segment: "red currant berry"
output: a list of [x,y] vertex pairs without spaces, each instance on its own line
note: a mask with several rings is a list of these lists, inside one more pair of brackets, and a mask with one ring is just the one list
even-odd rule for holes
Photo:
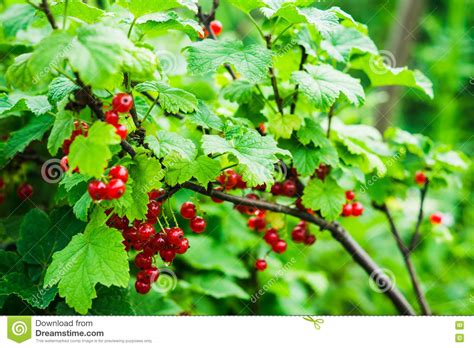
[[273,184],[273,186],[271,188],[271,193],[276,196],[281,195],[283,190],[283,188],[282,184],[277,182],[278,183]]
[[125,125],[120,124],[118,125],[114,125],[116,129],[116,134],[119,135],[122,140],[125,140],[127,136],[128,132],[128,131]]
[[158,279],[159,275],[159,270],[155,267],[150,267],[152,268],[142,270],[137,273],[137,281],[140,282],[147,283],[149,284],[154,282]]
[[248,227],[253,230],[262,231],[266,228],[266,222],[265,218],[259,217],[250,217],[248,221]]
[[282,190],[283,195],[290,197],[292,197],[296,194],[297,190],[297,187],[294,181],[292,180],[287,180],[283,183]]
[[93,180],[95,181],[90,182],[88,186],[88,192],[91,198],[96,201],[102,200],[106,198],[107,190],[107,185],[101,181],[97,180]]
[[193,219],[195,216],[196,218],[196,208],[194,204],[195,203],[189,202],[184,202],[181,207],[180,212],[183,218],[188,219]]
[[262,259],[257,259],[255,264],[255,268],[259,271],[263,271],[267,268],[267,264],[266,260]]
[[32,185],[25,183],[23,184],[22,184],[18,187],[17,192],[18,197],[22,200],[25,200],[31,197],[32,196],[34,191]]
[[238,175],[234,170],[230,169],[224,172],[226,173],[221,174],[217,179],[218,182],[225,187],[225,189],[229,190],[233,189],[236,185],[238,181]]
[[157,190],[153,190],[148,193],[148,195],[150,200],[155,200],[159,198],[165,194],[166,193],[165,190],[161,189]]
[[128,170],[124,166],[118,165],[113,167],[112,167],[109,172],[109,175],[111,178],[118,179],[122,180],[125,184],[128,180]]
[[144,254],[146,253],[140,253],[136,255],[135,260],[135,265],[139,268],[144,269],[148,269],[152,267],[152,257],[149,255]]
[[316,174],[318,178],[322,181],[324,181],[325,177],[330,173],[331,167],[328,166],[324,164],[320,164],[318,168],[316,170]]
[[123,236],[126,241],[130,243],[138,242],[139,240],[138,233],[138,229],[135,227],[129,227],[123,231]]
[[443,219],[443,215],[441,213],[437,212],[430,215],[430,222],[433,224],[441,224]]
[[119,119],[119,115],[114,111],[110,110],[105,113],[105,122],[110,124],[113,125],[118,125]]
[[141,281],[136,281],[135,284],[135,288],[137,292],[137,293],[141,294],[145,294],[149,292],[151,288],[151,287],[150,283],[140,282]]
[[176,251],[177,254],[184,254],[189,248],[189,240],[187,238],[183,238],[179,247]]
[[115,112],[124,113],[129,112],[133,106],[133,100],[132,96],[126,93],[120,93],[116,94],[112,101],[112,105],[113,109]]
[[173,246],[178,248],[181,246],[181,242],[184,238],[184,232],[181,228],[177,227],[175,227],[171,229],[171,230],[167,235],[168,242]]
[[236,174],[238,175],[236,186],[236,188],[241,189],[246,189],[247,187],[247,186],[246,182],[245,182],[240,174]]
[[304,244],[307,245],[311,245],[315,243],[316,241],[316,237],[313,235],[307,235],[304,241]]
[[162,233],[161,233],[154,235],[149,242],[150,247],[157,252],[164,249],[166,246],[168,242],[167,243],[167,238],[166,234]]
[[172,262],[174,259],[176,255],[176,253],[174,250],[166,249],[160,251],[160,256],[164,262]]
[[344,217],[348,217],[352,215],[353,213],[353,209],[352,204],[348,203],[346,204],[344,204],[342,210],[342,216]]
[[350,201],[354,200],[355,198],[355,193],[351,190],[347,191],[346,190],[345,195],[347,200]]
[[423,185],[427,182],[427,178],[424,172],[420,171],[417,171],[415,174],[415,181],[418,185],[422,186]]
[[193,232],[198,233],[198,234],[203,232],[206,228],[206,221],[201,217],[198,216],[191,219],[190,223],[190,227]]
[[306,229],[305,229],[300,226],[296,226],[292,231],[291,234],[292,240],[296,242],[296,243],[300,243],[305,241],[307,233]]
[[222,33],[223,27],[223,26],[221,22],[217,20],[213,20],[210,24],[210,27],[211,31],[216,35],[214,36],[218,36]]
[[143,242],[139,241],[136,241],[132,243],[133,248],[137,251],[140,251],[144,249],[145,244]]
[[[212,201],[216,203],[220,203],[224,202],[224,201],[220,199],[215,197],[211,197]],[[218,187],[214,188],[215,191],[219,191],[220,192],[224,191],[224,188],[222,187]]]
[[279,240],[274,244],[272,246],[273,251],[279,254],[281,254],[285,252],[287,247],[287,243],[283,240]]
[[107,186],[107,198],[111,200],[114,199],[118,199],[124,195],[126,189],[125,184],[121,179],[111,179]]
[[279,237],[278,233],[275,229],[271,228],[272,229],[268,229],[263,238],[266,242],[267,244],[272,245],[279,241],[280,240]]
[[68,161],[68,157],[67,155],[63,157],[62,157],[60,161],[60,166],[63,171],[66,172],[69,170]]
[[65,155],[68,155],[70,150],[70,147],[72,143],[72,140],[68,139],[64,141],[62,146],[62,150]]
[[138,240],[142,242],[147,242],[155,233],[155,229],[152,224],[146,223],[142,223],[138,228]]
[[146,217],[149,219],[158,217],[161,211],[161,204],[158,202],[153,200],[149,202],[147,206],[147,213]]
[[355,216],[359,216],[363,214],[364,209],[363,205],[359,202],[355,202],[353,203],[352,204],[352,215]]

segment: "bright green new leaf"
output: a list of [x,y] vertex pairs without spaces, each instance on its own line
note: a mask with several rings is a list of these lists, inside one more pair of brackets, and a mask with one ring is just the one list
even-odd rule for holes
[[181,89],[172,87],[162,82],[153,81],[151,82],[145,82],[136,86],[136,90],[139,92],[157,92],[160,105],[164,110],[170,113],[175,114],[181,111],[187,113],[194,111],[198,105],[198,100],[193,94]]
[[120,0],[116,3],[126,8],[137,18],[147,14],[169,10],[175,8],[185,7],[192,11],[197,12],[197,0],[164,0],[154,1],[132,0]]
[[191,123],[195,125],[200,126],[207,129],[213,129],[218,131],[222,131],[224,125],[222,120],[211,110],[209,108],[203,101],[199,100],[198,105],[196,109],[193,113],[186,115],[186,120]]
[[61,101],[65,98],[70,94],[80,88],[76,84],[66,77],[61,76],[52,80],[49,86],[48,91],[48,99],[50,103],[56,103]]
[[44,286],[49,287],[58,284],[60,296],[65,298],[67,304],[81,314],[86,314],[92,305],[92,299],[97,297],[95,286],[99,283],[109,287],[113,285],[120,287],[128,287],[129,269],[127,253],[123,247],[121,234],[117,230],[109,229],[106,225],[88,229],[83,233],[76,235],[66,247],[53,255],[53,260],[46,273]]
[[[75,18],[87,23],[96,23],[105,13],[105,12],[94,6],[89,5],[85,2],[81,0],[67,0],[67,16]],[[65,1],[61,2],[57,2],[56,4],[52,4],[50,7],[52,14],[56,17],[61,17],[64,13]]]
[[150,49],[142,47],[137,47],[133,45],[132,46],[125,48],[123,52],[123,70],[131,74],[134,80],[146,80],[154,77],[154,73],[155,74],[159,65],[158,58]]
[[255,85],[245,80],[235,80],[226,85],[222,90],[222,93],[225,99],[241,104],[243,103],[247,103],[251,102],[254,90]]
[[258,82],[266,76],[268,69],[272,63],[272,52],[260,45],[255,44],[249,45],[245,45],[240,41],[220,41],[208,39],[193,44],[187,47],[186,52],[187,52],[188,68],[192,74],[202,75],[216,72],[218,67],[226,63],[233,65],[239,73],[251,82]]
[[2,23],[3,31],[5,37],[11,37],[15,36],[20,31],[25,29],[34,21],[35,17],[36,10],[32,6],[28,4],[14,4],[7,8],[0,16],[0,22]]
[[304,119],[297,114],[287,114],[283,115],[280,113],[276,114],[270,114],[268,117],[269,125],[269,129],[272,134],[278,139],[279,138],[289,139],[294,131],[300,129]]
[[52,130],[48,139],[48,144],[47,146],[50,153],[54,156],[62,145],[64,141],[70,137],[74,129],[74,118],[71,112],[65,110],[61,110],[56,116]]
[[[44,96],[31,96],[20,93],[13,93],[7,96],[2,96],[2,99],[0,99],[0,115],[18,114],[24,111],[30,111],[37,116],[44,114],[51,110],[52,106],[49,104],[48,99]],[[1,115],[0,118],[4,118]]]
[[305,146],[295,141],[288,141],[283,143],[284,147],[289,150],[292,155],[294,164],[299,174],[303,176],[309,176],[313,174],[320,164],[330,165],[332,167],[336,167],[340,161],[336,150],[330,142],[326,146],[318,148],[311,144]]
[[364,91],[359,80],[352,77],[335,69],[331,66],[326,64],[322,64],[317,66],[313,65],[309,65],[305,67],[306,71],[297,71],[292,74],[292,82],[300,85],[300,90],[314,106],[320,109],[325,110],[329,109],[340,96],[344,95],[350,103],[358,106],[364,102],[365,98]]
[[87,221],[87,220],[89,209],[92,204],[92,199],[90,196],[88,192],[85,192],[78,201],[74,204],[73,211],[75,215],[79,220],[83,221]]
[[201,185],[206,186],[209,182],[214,180],[219,175],[221,167],[219,162],[206,156],[201,156],[191,161],[172,154],[165,159],[164,164],[167,169],[166,178],[167,183],[172,186],[183,183],[194,177]]
[[303,198],[302,197],[304,206],[314,210],[320,210],[323,217],[331,221],[338,217],[341,213],[343,204],[346,202],[345,194],[345,190],[338,185],[331,177],[326,177],[324,181],[317,179],[318,178],[310,180],[304,191]]
[[194,20],[180,17],[176,12],[172,11],[167,13],[153,13],[140,17],[136,22],[136,26],[145,33],[155,35],[168,33],[169,30],[177,30],[186,33],[191,39],[195,39],[198,37],[198,33],[202,31],[202,27]]
[[367,36],[352,28],[346,28],[342,26],[335,31],[329,34],[326,40],[321,41],[321,48],[327,52],[330,57],[340,62],[348,62],[350,58],[353,54],[368,53],[378,54],[378,50],[372,40]]
[[120,143],[120,138],[115,132],[115,128],[111,125],[103,122],[97,121],[90,127],[87,138],[80,134],[72,144],[70,149],[70,153],[68,157],[70,167],[75,168],[77,167],[82,174],[89,175],[95,177],[99,177],[103,174],[104,170],[108,165],[108,161],[112,158],[112,153],[109,146]]
[[32,141],[36,140],[40,140],[43,136],[52,126],[55,118],[47,114],[43,115],[39,116],[32,119],[30,121],[26,126],[12,133],[9,138],[4,149],[3,154],[5,158],[10,159],[18,153],[23,151]]
[[311,118],[306,118],[304,121],[304,125],[298,130],[297,135],[298,139],[303,145],[307,145],[313,143],[317,147],[322,147],[331,146],[322,127]]
[[156,136],[149,135],[145,138],[145,142],[149,145],[150,149],[154,152],[157,157],[163,158],[173,153],[177,153],[184,159],[192,160],[196,157],[197,151],[194,143],[190,140],[183,137],[177,133],[165,131],[158,131]]

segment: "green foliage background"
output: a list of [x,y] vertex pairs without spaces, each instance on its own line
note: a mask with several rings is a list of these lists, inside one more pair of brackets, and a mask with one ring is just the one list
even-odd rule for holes
[[[148,296],[139,296],[132,290],[98,285],[90,314],[246,314],[397,314],[392,304],[382,295],[373,290],[366,275],[327,233],[317,233],[318,241],[314,247],[303,250],[293,245],[283,256],[269,256],[269,270],[255,275],[252,268],[255,258],[266,251],[259,242],[259,236],[247,229],[245,220],[229,204],[218,205],[201,198],[201,207],[207,214],[210,236],[190,237],[192,248],[185,256],[176,260],[173,267],[178,279],[176,289],[166,293],[151,292]],[[474,150],[474,89],[473,34],[472,1],[452,0],[436,1],[430,0],[420,23],[419,34],[413,47],[410,67],[419,69],[433,81],[435,99],[429,100],[414,89],[402,89],[402,97],[394,111],[393,125],[414,133],[420,133],[471,156]],[[428,300],[435,314],[474,314],[474,213],[473,204],[474,168],[472,164],[466,175],[462,177],[463,187],[451,186],[430,193],[427,202],[427,212],[441,211],[448,216],[448,230],[426,239],[413,258]],[[345,219],[342,223],[382,267],[392,271],[396,283],[412,303],[416,303],[402,258],[396,247],[383,216],[371,208],[359,219]],[[46,293],[38,288],[39,298],[32,298],[34,284],[46,271],[51,255],[45,250],[44,259],[23,260],[30,264],[30,274],[26,278],[19,268],[16,275],[2,281],[6,284],[0,298],[3,303],[2,314],[38,313],[45,314],[73,314],[63,300],[56,299],[51,306],[46,303],[59,291],[54,287]],[[184,62],[180,61],[179,52],[189,42],[182,34],[173,33],[153,39],[157,46],[166,48],[173,73],[170,77],[171,84],[193,93],[202,101],[215,99],[217,92],[205,80],[185,75]],[[371,36],[378,47],[384,47],[389,27],[394,19],[396,1],[344,1],[343,8],[360,22],[367,24]],[[48,217],[28,205],[13,201],[1,206],[0,239],[6,249],[23,234],[33,237],[46,231],[28,228],[21,217],[29,211],[31,221],[44,220],[46,225],[55,219],[52,212]],[[258,41],[258,34],[245,15],[224,1],[216,16],[225,26],[223,38],[242,39],[247,45]],[[374,125],[376,117],[376,107],[386,96],[377,89],[369,90],[364,107],[346,109],[340,116],[346,123]],[[395,203],[395,214],[403,235],[408,238],[415,223],[418,206],[418,192],[410,191],[408,195]],[[40,175],[32,175],[34,163],[21,163],[13,180],[18,182],[27,177],[38,190],[35,194],[36,208],[51,209],[51,186],[44,185]],[[4,250],[0,255],[4,269],[17,264],[17,255]],[[181,202],[197,198],[188,191],[177,193],[172,209],[177,211]],[[20,119],[6,125],[0,121],[1,134],[19,128]],[[64,230],[73,232],[84,227],[79,220],[65,225]],[[9,53],[8,39],[3,37],[0,52],[4,57]],[[9,286],[17,288],[16,283],[28,291],[11,293]],[[6,8],[21,1],[2,0],[2,6]],[[263,295],[256,295],[261,288],[267,289]],[[289,218],[289,226],[298,222]],[[71,200],[82,199],[77,193]],[[368,208],[371,202],[367,199],[364,203]],[[332,5],[321,2],[321,7]],[[223,81],[215,81],[218,87]],[[34,30],[27,35],[35,35]],[[52,122],[46,118],[42,122]]]

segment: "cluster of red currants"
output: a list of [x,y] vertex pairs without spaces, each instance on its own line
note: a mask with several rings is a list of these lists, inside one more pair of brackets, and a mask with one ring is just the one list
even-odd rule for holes
[[[68,156],[70,149],[70,147],[73,142],[77,136],[82,135],[86,137],[87,137],[89,127],[87,123],[83,121],[74,121],[74,129],[72,134],[70,138],[65,140],[63,143],[62,148],[64,155],[60,161],[60,165],[61,167],[64,171],[68,171],[69,169],[68,160]],[[75,172],[79,172],[77,168],[76,167]]]
[[110,179],[107,184],[102,181],[98,180],[94,180],[89,183],[88,188],[88,192],[91,198],[95,201],[108,200],[119,199],[125,193],[126,187],[125,185],[128,180],[128,170],[124,166],[118,165],[111,168],[109,172],[109,177]]
[[[211,31],[212,31],[215,36],[219,36],[222,32],[223,28],[223,26],[221,22],[217,20],[212,20],[209,26]],[[200,39],[204,39],[208,37],[209,36],[209,32],[205,27],[201,30],[203,30],[203,33],[199,33],[199,37]]]
[[190,229],[195,233],[199,234],[205,231],[206,227],[206,222],[202,217],[198,216],[197,217],[197,212],[195,204],[191,202],[186,202],[182,204],[180,211],[182,217],[188,220],[190,220]]
[[[281,254],[285,252],[287,248],[287,243],[285,240],[281,239],[279,235],[277,230],[273,228],[269,228],[265,233],[263,237],[264,241],[270,246],[275,253]],[[267,267],[267,263],[265,259],[257,259],[255,264],[255,268],[259,271],[264,271]]]
[[347,203],[343,205],[341,215],[344,217],[354,216],[355,217],[362,215],[364,210],[364,206],[359,202],[352,202],[355,198],[355,193],[352,191],[346,191],[345,194],[347,202]]
[[281,195],[283,195],[289,197],[293,197],[296,195],[297,191],[297,186],[295,181],[291,178],[289,179],[288,179],[283,182],[278,182],[274,184],[271,188],[271,193],[276,196]]
[[304,221],[300,221],[293,229],[291,233],[292,240],[296,243],[302,243],[309,246],[309,245],[313,245],[316,241],[316,236],[310,233],[308,229],[307,223]]
[[119,113],[128,113],[132,109],[133,105],[133,100],[132,96],[126,93],[119,93],[114,96],[112,103],[112,110],[105,112],[105,122],[114,126],[116,130],[116,134],[123,140],[127,137],[128,131],[125,125],[119,123]]

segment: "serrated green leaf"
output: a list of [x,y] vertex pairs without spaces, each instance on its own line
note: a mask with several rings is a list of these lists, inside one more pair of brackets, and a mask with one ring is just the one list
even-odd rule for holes
[[0,16],[0,22],[2,23],[3,31],[5,37],[11,37],[15,36],[20,31],[27,28],[35,19],[35,14],[36,10],[32,6],[28,4],[13,4],[6,9]]
[[0,114],[5,115],[16,114],[20,113],[24,111],[30,111],[37,116],[46,113],[52,109],[52,107],[45,96],[31,96],[19,93],[15,93],[8,96],[3,96],[0,100]]
[[268,117],[269,125],[269,129],[272,134],[278,139],[279,138],[289,139],[294,131],[299,129],[303,123],[303,119],[299,115],[295,114],[288,114],[282,115],[280,112],[275,114],[270,114]]
[[199,23],[191,19],[181,18],[176,12],[172,11],[167,13],[153,13],[140,17],[136,22],[136,26],[145,33],[154,35],[158,35],[168,33],[169,30],[176,30],[184,32],[192,39],[197,39],[198,33],[202,31],[202,28]]
[[[38,75],[35,76],[29,69],[28,64],[30,58],[32,54],[30,53],[25,53],[15,58],[14,63],[9,66],[6,72],[5,77],[9,84],[16,88],[20,90],[32,92],[39,91],[46,89],[49,82],[49,78],[46,80],[37,80]],[[32,81],[36,81],[38,82],[32,86]]]
[[268,69],[272,63],[272,53],[264,47],[256,44],[250,45],[245,45],[240,41],[220,41],[207,39],[193,44],[187,47],[186,52],[187,52],[188,68],[191,74],[202,75],[216,72],[218,67],[226,63],[233,65],[239,73],[241,73],[245,78],[251,82],[258,82],[266,76]]
[[127,72],[132,74],[134,80],[138,81],[142,81],[148,79],[153,78],[159,64],[158,61],[158,57],[150,50],[146,48],[142,47],[138,47],[131,45],[133,46],[127,47],[123,50],[123,71]]
[[361,33],[357,30],[353,28],[346,28],[341,26],[340,28],[329,34],[327,38],[321,42],[321,48],[327,52],[330,57],[340,62],[348,62],[350,58],[353,54],[368,53],[378,54],[378,50],[372,40],[367,36]]
[[363,70],[370,80],[372,85],[376,87],[379,86],[396,85],[401,86],[412,87],[423,92],[432,99],[434,97],[432,83],[424,74],[417,70],[411,70],[406,67],[393,68],[385,64],[384,57],[372,54],[368,54],[351,61],[350,67],[354,69]]
[[278,160],[277,155],[286,156],[291,155],[288,151],[278,148],[275,140],[268,136],[263,137],[255,131],[250,130],[244,134],[237,135],[231,140],[227,140],[216,135],[204,135],[202,138],[202,145],[203,151],[207,154],[222,154],[227,153],[233,155],[238,161],[244,179],[250,187],[266,183],[272,183],[274,180],[272,174],[274,170],[274,165]]
[[152,91],[158,93],[158,99],[161,107],[168,112],[175,114],[181,111],[185,113],[191,112],[197,109],[198,102],[197,98],[192,94],[184,90],[176,88],[169,86],[161,82],[154,81],[150,82],[145,82],[140,84],[135,87],[138,92]]
[[[106,13],[98,8],[94,6],[89,5],[81,0],[68,0],[67,7],[67,16],[75,18],[87,23],[96,23]],[[64,13],[65,2],[58,2],[50,6],[52,14],[56,17],[61,17]]]
[[202,127],[206,129],[213,129],[218,131],[222,131],[223,127],[223,123],[221,119],[211,110],[209,108],[203,101],[199,100],[198,105],[195,111],[187,115],[186,116],[186,120],[195,125]]
[[167,183],[172,186],[183,183],[189,180],[194,176],[201,185],[206,186],[209,182],[214,180],[219,175],[221,167],[219,162],[206,156],[200,156],[192,161],[175,156],[168,156],[163,163],[167,169],[166,178]]
[[317,147],[321,147],[330,146],[330,142],[328,140],[324,131],[320,125],[316,123],[313,119],[309,118],[305,118],[304,125],[299,129],[297,133],[298,140],[304,145],[308,145],[309,143],[313,143]]
[[365,94],[359,80],[352,77],[335,69],[331,66],[326,64],[322,64],[317,66],[313,65],[309,65],[305,67],[306,71],[297,71],[292,74],[292,79],[293,83],[298,84],[301,91],[315,107],[324,110],[329,109],[340,96],[344,95],[351,104],[358,106],[365,100]]
[[185,7],[194,12],[197,12],[197,0],[167,0],[153,1],[131,0],[119,0],[117,3],[121,6],[126,8],[137,18],[150,13],[160,12],[169,10],[175,8]]
[[178,134],[173,132],[163,131],[158,131],[156,136],[149,135],[145,138],[145,142],[146,142],[157,157],[163,158],[173,153],[180,155],[183,159],[193,160],[196,156],[197,151],[194,143],[190,140],[185,138]]
[[95,177],[99,177],[103,174],[104,170],[108,165],[108,161],[112,158],[112,153],[109,147],[111,145],[120,144],[120,138],[115,132],[115,127],[104,122],[97,121],[90,127],[87,138],[80,134],[72,144],[70,148],[70,152],[68,156],[69,164],[71,168],[79,168],[79,171],[83,174]]
[[69,79],[65,77],[60,76],[52,80],[49,86],[48,91],[48,98],[49,102],[54,103],[60,102],[70,94],[80,88]]
[[75,215],[79,220],[83,221],[87,221],[88,213],[89,209],[92,204],[92,200],[88,192],[85,192],[78,201],[74,204],[73,209],[73,211]]
[[12,158],[14,156],[18,153],[23,151],[32,141],[36,140],[40,140],[43,136],[51,127],[53,125],[54,119],[52,116],[45,114],[34,118],[24,127],[19,130],[12,133],[8,140],[4,149],[3,155],[8,159]]
[[48,143],[47,147],[51,155],[55,156],[62,145],[64,141],[70,137],[74,129],[74,118],[71,112],[62,110],[56,116],[50,135],[48,139]]
[[53,260],[46,273],[44,286],[49,287],[58,284],[60,296],[65,298],[67,304],[81,314],[86,314],[92,305],[92,300],[97,297],[95,286],[99,283],[109,287],[113,285],[120,287],[127,287],[129,278],[129,267],[127,254],[123,246],[120,232],[102,226],[88,229],[83,233],[76,235],[66,247],[53,255]]
[[235,80],[225,86],[222,90],[223,95],[225,99],[241,104],[243,103],[247,103],[251,102],[253,94],[254,89],[254,85],[248,81],[244,80]]
[[346,202],[345,194],[345,190],[338,185],[331,177],[326,177],[324,181],[317,179],[311,179],[306,187],[305,187],[302,199],[304,206],[314,210],[320,210],[323,217],[331,221],[338,217],[342,210],[342,205]]

